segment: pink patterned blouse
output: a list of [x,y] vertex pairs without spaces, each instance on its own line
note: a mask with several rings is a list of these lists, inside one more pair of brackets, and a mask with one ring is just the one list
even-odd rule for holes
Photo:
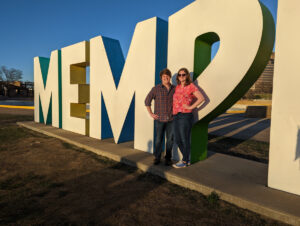
[[173,115],[175,115],[179,112],[184,113],[189,113],[193,111],[191,110],[186,109],[182,106],[185,104],[189,106],[195,98],[196,97],[192,94],[196,91],[198,91],[198,88],[192,83],[188,85],[183,87],[184,86],[178,85],[176,87],[175,92],[173,96]]

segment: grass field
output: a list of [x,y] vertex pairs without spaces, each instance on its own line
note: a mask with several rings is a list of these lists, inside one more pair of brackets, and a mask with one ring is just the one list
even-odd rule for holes
[[[158,177],[96,155],[56,139],[17,126],[15,122],[21,120],[32,120],[32,115],[25,112],[21,115],[0,109],[0,225],[34,225],[38,224],[55,225],[65,224],[86,225],[206,225],[285,225],[281,223],[237,207],[220,200],[216,193],[205,196],[197,192],[182,188]],[[244,147],[242,142],[230,146],[230,140],[222,141],[215,137],[210,137],[210,143],[211,147],[227,150],[233,149],[242,151]],[[255,144],[248,144],[248,152],[255,148]],[[263,145],[262,150],[267,149]]]

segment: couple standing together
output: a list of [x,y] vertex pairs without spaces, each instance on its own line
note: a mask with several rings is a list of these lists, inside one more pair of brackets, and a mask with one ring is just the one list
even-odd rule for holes
[[[190,138],[193,121],[193,117],[192,110],[194,109],[204,101],[204,97],[193,83],[189,72],[186,68],[182,68],[178,71],[176,79],[177,83],[177,87],[170,83],[171,77],[171,71],[166,68],[160,72],[161,83],[152,88],[145,100],[146,107],[150,115],[155,121],[154,157],[155,155],[154,164],[156,165],[160,163],[162,151],[164,144],[163,139],[166,133],[166,146],[165,165],[172,165],[172,157],[173,139],[179,148],[183,156],[182,160],[172,166],[176,168],[182,168],[190,165],[190,160],[191,138]],[[151,109],[151,103],[154,99],[154,114]]]

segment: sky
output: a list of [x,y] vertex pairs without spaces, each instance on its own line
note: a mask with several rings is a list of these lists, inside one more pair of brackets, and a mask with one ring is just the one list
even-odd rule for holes
[[[193,2],[193,0],[0,0],[0,6],[1,10],[0,17],[0,26],[1,30],[0,41],[0,66],[19,69],[23,71],[23,81],[33,81],[33,58],[37,56],[50,57],[50,52],[100,35],[119,40],[125,57],[127,55],[134,29],[138,22],[157,16],[165,20],[171,15]],[[277,0],[260,0],[269,8],[276,22],[277,14]]]

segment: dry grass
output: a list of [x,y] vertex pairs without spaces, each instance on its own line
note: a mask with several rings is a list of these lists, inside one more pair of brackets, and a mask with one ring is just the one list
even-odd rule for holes
[[234,104],[250,105],[252,106],[253,105],[257,106],[257,105],[259,106],[264,105],[265,107],[265,105],[269,106],[267,105],[272,105],[272,100],[259,100],[255,101],[251,100],[240,100]]
[[269,151],[269,143],[265,142],[258,141],[252,140],[243,140],[226,137],[217,136],[213,135],[209,135],[208,145],[208,149],[213,151],[216,152],[230,155],[239,157],[264,163],[268,163]]
[[160,178],[91,153],[53,138],[47,137],[17,126],[13,122],[24,118],[10,116],[9,121],[6,116],[0,115],[0,209],[0,225],[33,225],[37,224],[56,225],[66,224],[83,225],[213,225],[285,225],[243,209],[237,207],[220,200],[216,193],[206,196],[194,191],[174,185]]

